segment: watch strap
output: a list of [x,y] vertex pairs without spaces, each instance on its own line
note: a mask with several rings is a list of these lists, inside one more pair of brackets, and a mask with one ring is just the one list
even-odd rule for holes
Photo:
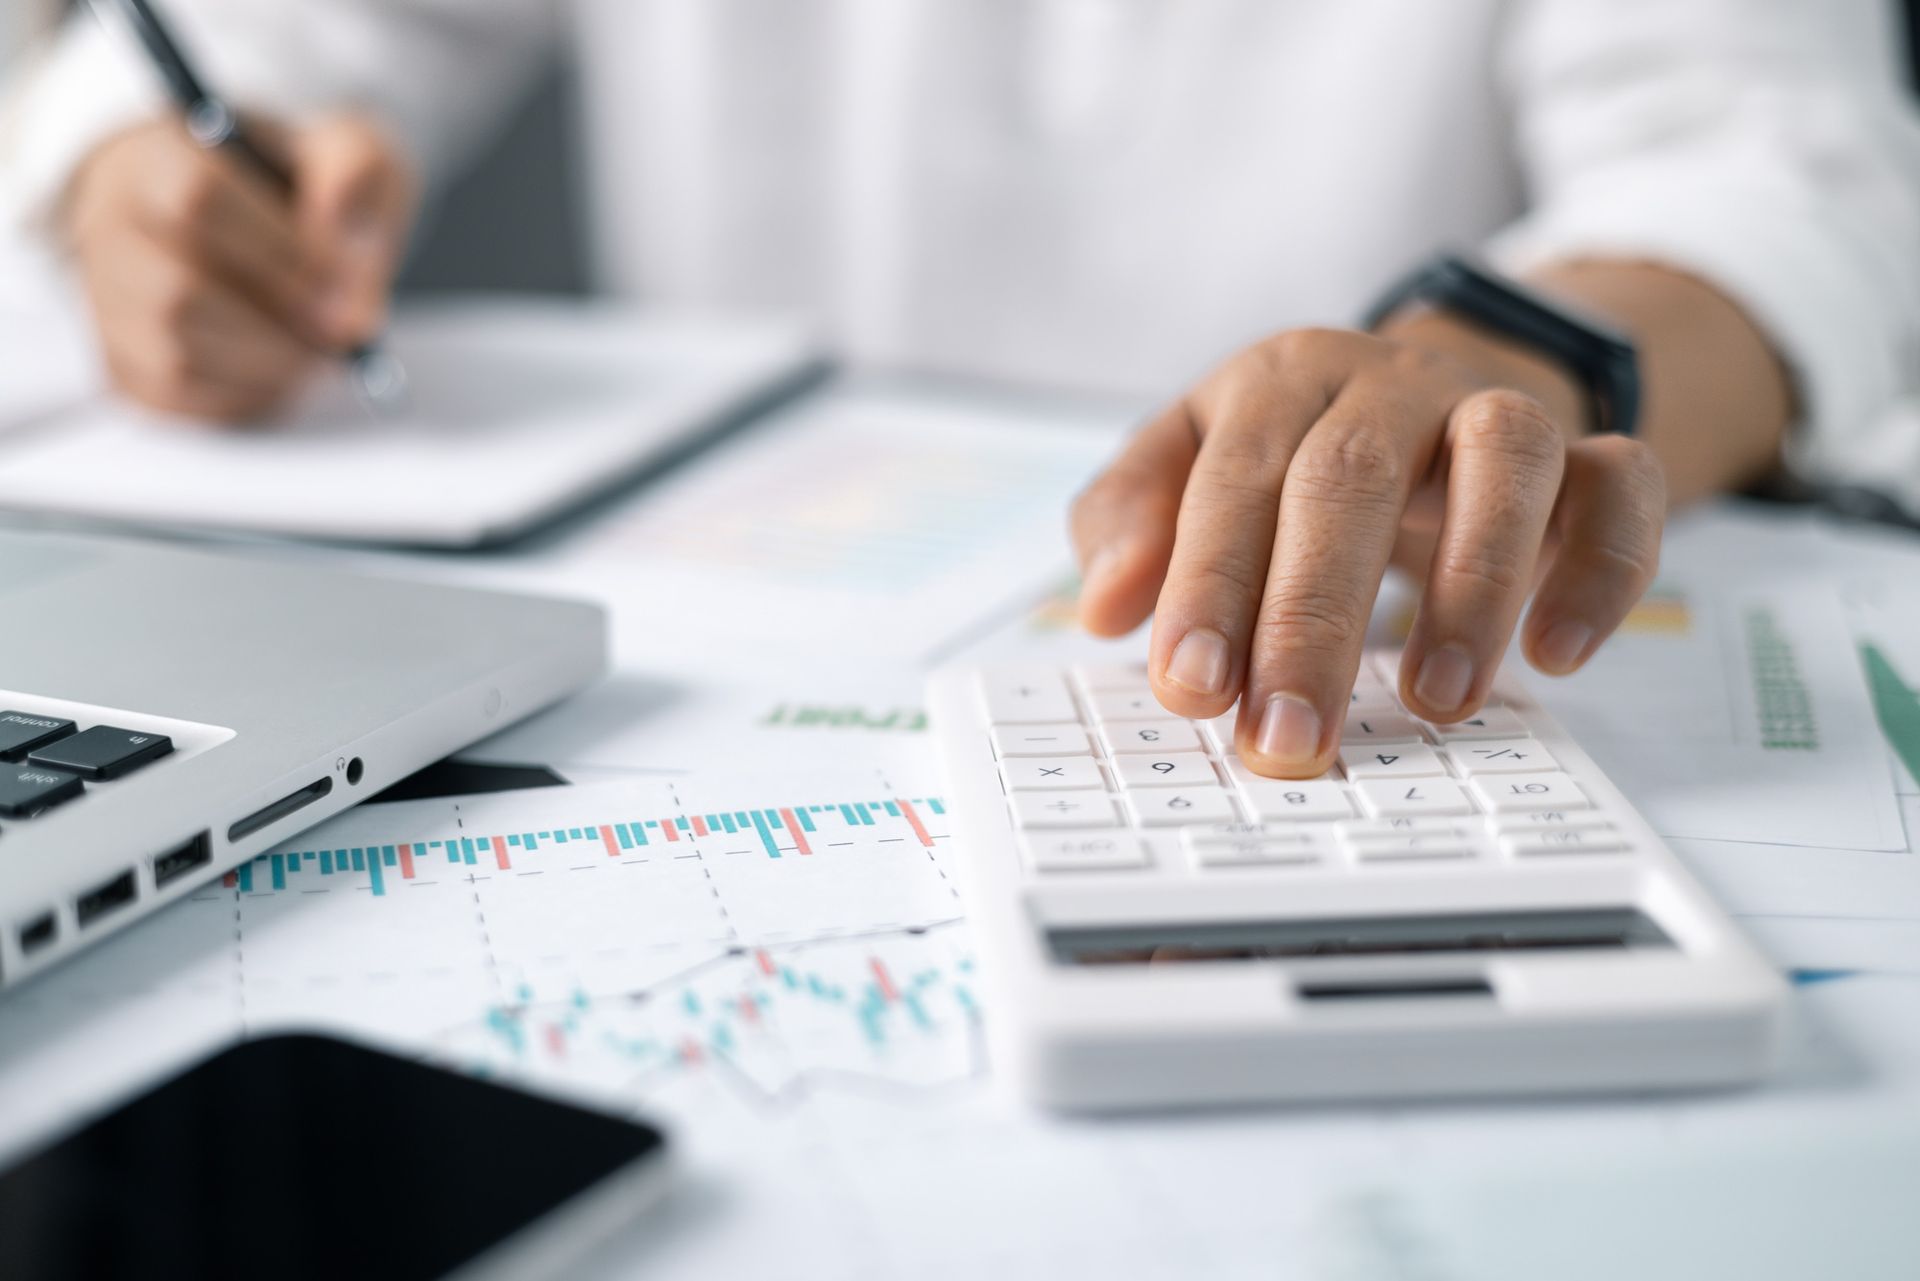
[[1405,306],[1419,301],[1446,310],[1538,351],[1569,369],[1588,391],[1597,409],[1597,430],[1632,436],[1639,422],[1640,386],[1637,351],[1625,336],[1596,321],[1576,315],[1527,288],[1483,270],[1455,255],[1443,255],[1423,265],[1390,289],[1369,309],[1363,324],[1372,330]]

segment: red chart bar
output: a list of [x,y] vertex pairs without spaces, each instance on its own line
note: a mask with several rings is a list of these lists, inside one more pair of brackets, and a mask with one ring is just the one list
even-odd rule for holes
[[567,1046],[564,1030],[560,1025],[550,1023],[545,1026],[545,1037],[550,1053],[557,1058],[565,1058]]
[[237,886],[237,871],[228,871],[222,877],[221,884],[227,888],[233,888]]
[[881,995],[888,1001],[898,1000],[898,991],[885,967],[879,958],[870,958],[870,967]]
[[755,949],[755,958],[761,972],[764,976],[771,977],[776,974],[776,966],[770,955],[765,950]]
[[779,812],[789,835],[794,841],[799,853],[803,855],[811,855],[812,851],[807,841],[801,825],[790,808],[783,808]]
[[414,878],[413,845],[408,843],[398,845],[398,856],[402,879],[410,879]]
[[681,1049],[681,1057],[683,1061],[692,1064],[700,1062],[703,1056],[701,1046],[690,1037],[684,1040]]
[[673,818],[669,817],[660,820],[660,828],[669,842],[677,842],[680,838]]
[[608,857],[618,858],[620,852],[618,841],[611,827],[607,825],[602,825],[597,829],[601,837]]
[[908,801],[903,798],[896,798],[896,803],[901,812],[908,821],[913,831],[923,846],[932,847],[934,842],[918,815]]
[[745,1023],[757,1023],[759,1019],[759,1009],[757,1004],[749,995],[744,995],[739,998],[738,1005],[740,1016]]
[[493,836],[490,841],[496,858],[498,869],[503,870],[511,870],[511,865],[507,847],[503,836]]
[[691,817],[691,825],[694,835],[703,837],[710,834],[703,816],[695,815]]

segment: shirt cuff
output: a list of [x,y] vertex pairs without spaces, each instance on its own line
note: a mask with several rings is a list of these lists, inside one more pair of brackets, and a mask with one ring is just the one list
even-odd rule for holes
[[1519,275],[1553,262],[1585,258],[1631,259],[1663,265],[1705,281],[1734,303],[1767,338],[1786,367],[1798,394],[1800,419],[1788,436],[1786,462],[1802,475],[1826,472],[1828,460],[1859,455],[1858,444],[1903,383],[1901,349],[1905,328],[1888,280],[1900,278],[1899,267],[1874,263],[1851,236],[1823,226],[1818,212],[1757,193],[1732,193],[1718,185],[1711,191],[1665,176],[1654,182],[1567,193],[1496,235],[1487,247],[1488,257],[1503,270]]
[[75,19],[36,61],[23,69],[23,79],[0,107],[0,228],[31,239],[50,240],[56,212],[77,167],[102,141],[161,110],[165,101],[152,69],[96,21],[82,17]]

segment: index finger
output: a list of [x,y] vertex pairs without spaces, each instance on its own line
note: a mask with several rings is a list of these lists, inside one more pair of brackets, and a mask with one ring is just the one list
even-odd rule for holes
[[314,330],[307,317],[321,279],[316,264],[299,235],[293,210],[272,191],[265,179],[223,154],[203,152],[182,134],[181,145],[188,154],[175,154],[155,170],[147,186],[146,220],[150,230],[204,270],[244,296],[295,334],[311,336]]

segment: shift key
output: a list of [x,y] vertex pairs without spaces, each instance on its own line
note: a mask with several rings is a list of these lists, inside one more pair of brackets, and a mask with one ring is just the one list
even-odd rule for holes
[[47,808],[80,795],[83,789],[82,780],[73,774],[28,764],[0,765],[0,815],[18,818],[29,817]]

